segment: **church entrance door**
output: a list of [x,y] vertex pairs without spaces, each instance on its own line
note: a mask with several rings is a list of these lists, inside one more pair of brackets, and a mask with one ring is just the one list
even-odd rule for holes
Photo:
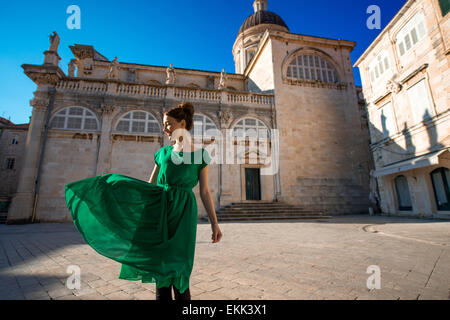
[[260,169],[258,168],[245,168],[245,174],[246,196],[246,200],[261,200],[261,195],[260,174]]

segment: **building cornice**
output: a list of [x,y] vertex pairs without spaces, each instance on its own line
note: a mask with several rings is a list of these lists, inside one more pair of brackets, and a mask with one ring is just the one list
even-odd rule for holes
[[269,39],[276,39],[282,41],[296,42],[301,43],[306,45],[319,46],[323,47],[326,46],[333,48],[346,48],[351,52],[354,48],[357,42],[345,40],[340,40],[318,37],[303,35],[289,33],[280,31],[266,30],[264,34],[259,43],[258,48],[255,54],[249,63],[244,71],[244,76],[248,77],[253,68],[262,52],[267,44]]
[[309,35],[297,34],[282,32],[276,31],[278,32],[270,32],[271,37],[283,41],[295,42],[312,45],[321,46],[326,46],[336,48],[346,48],[352,51],[356,45],[356,42],[347,40],[327,38],[323,37],[313,36]]
[[[134,67],[138,66],[144,68],[135,69],[141,71],[148,71],[164,73],[165,74],[168,66],[160,66],[140,64],[136,63],[122,62],[118,61],[121,67]],[[182,71],[186,74],[203,76],[212,75],[219,75],[222,73],[220,72],[203,70],[174,67],[175,71]],[[230,73],[227,72],[227,78],[232,79],[244,80],[244,76],[240,74]],[[111,63],[102,61],[96,61],[96,66],[100,66],[109,67]]]
[[34,82],[38,85],[48,85],[53,86],[57,84],[60,80],[65,78],[65,74],[58,66],[50,65],[37,65],[23,64],[22,67],[24,69],[24,73]]
[[398,82],[403,85],[404,84],[412,78],[423,70],[427,68],[428,67],[428,63],[425,63],[418,68],[412,72],[407,76]]

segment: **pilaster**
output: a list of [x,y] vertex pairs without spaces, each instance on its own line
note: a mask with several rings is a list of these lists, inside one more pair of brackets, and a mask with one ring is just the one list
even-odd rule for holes
[[48,93],[35,94],[35,98],[30,101],[30,104],[33,108],[31,119],[27,136],[23,165],[20,174],[17,190],[12,199],[8,213],[8,218],[7,223],[29,223],[32,216],[34,201],[34,194],[35,190],[39,158],[41,150],[43,130],[45,123],[46,113],[48,109],[49,103]]

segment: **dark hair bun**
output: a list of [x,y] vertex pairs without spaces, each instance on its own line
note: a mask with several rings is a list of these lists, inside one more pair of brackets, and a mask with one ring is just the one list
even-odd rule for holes
[[190,131],[193,127],[194,107],[192,103],[190,102],[184,102],[173,108],[164,113],[168,115],[169,116],[175,118],[179,123],[183,120],[187,121],[186,122],[186,130]]
[[194,107],[192,103],[188,102],[185,102],[181,104],[180,103],[179,107],[182,108],[187,115],[192,116],[194,115]]

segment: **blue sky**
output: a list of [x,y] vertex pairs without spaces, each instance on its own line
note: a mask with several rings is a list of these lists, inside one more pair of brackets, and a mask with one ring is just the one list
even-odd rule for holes
[[[32,109],[28,103],[37,87],[23,72],[21,64],[42,64],[44,60],[43,52],[48,49],[50,44],[48,36],[55,30],[61,38],[58,52],[61,58],[60,67],[67,74],[68,64],[73,55],[68,47],[75,44],[93,45],[97,51],[112,61],[116,55],[120,62],[167,66],[171,63],[176,67],[220,72],[223,67],[229,73],[235,73],[232,49],[238,30],[246,18],[253,13],[253,0],[145,0],[109,1],[99,0],[91,1],[81,0],[67,1],[63,0],[43,1],[3,1],[0,13],[0,34],[3,45],[0,51],[0,115],[17,124],[28,123]],[[268,10],[275,12],[283,18],[292,33],[355,41],[357,45],[351,55],[353,64],[406,2],[406,0],[343,0],[339,1],[323,0],[308,1],[298,0],[268,0]],[[69,15],[65,12],[70,5],[78,5],[81,10],[81,30],[69,30],[65,24]],[[365,26],[369,15],[365,12],[370,5],[378,5],[381,10],[381,30],[370,30]],[[354,68],[355,84],[361,85],[358,69]]]

